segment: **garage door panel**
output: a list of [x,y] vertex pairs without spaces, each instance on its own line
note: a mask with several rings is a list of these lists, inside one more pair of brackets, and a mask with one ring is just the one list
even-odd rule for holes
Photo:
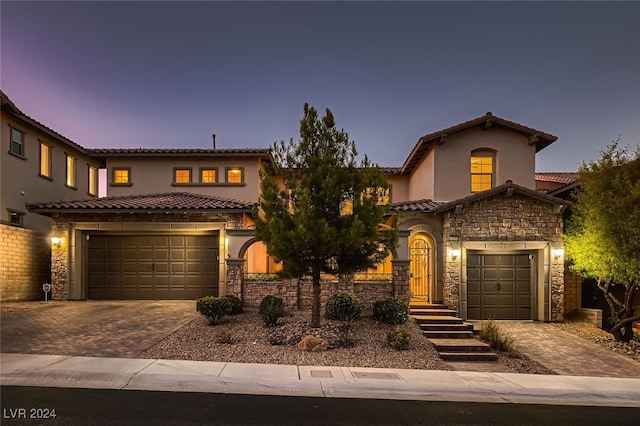
[[498,278],[498,270],[493,268],[485,268],[481,270],[481,278],[484,280],[494,280]]
[[217,263],[219,235],[193,236],[141,235],[89,235],[89,257],[87,261],[89,298],[100,299],[191,299],[209,295],[217,295],[219,267]]

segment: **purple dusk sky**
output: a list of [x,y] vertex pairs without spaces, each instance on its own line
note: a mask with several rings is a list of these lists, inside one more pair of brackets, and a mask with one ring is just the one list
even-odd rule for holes
[[383,166],[401,166],[419,137],[490,112],[498,116],[559,136],[558,141],[537,155],[537,171],[573,171],[580,162],[595,159],[606,145],[622,134],[622,144],[636,145],[640,140],[640,2],[234,2],[1,2],[1,88],[24,112],[85,147],[211,147],[211,134],[216,132],[218,147],[269,147],[275,141],[296,138],[304,101],[323,111],[330,107],[339,125],[356,141],[359,151]]

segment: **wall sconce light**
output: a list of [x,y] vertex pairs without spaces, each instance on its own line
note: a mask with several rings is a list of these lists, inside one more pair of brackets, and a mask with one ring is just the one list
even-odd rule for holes
[[557,260],[563,258],[564,254],[564,250],[560,248],[561,249],[552,249],[552,255],[555,260]]
[[461,254],[461,250],[459,249],[453,249],[449,251],[451,252],[450,253],[452,260],[456,260],[460,255]]
[[54,246],[59,247],[60,247],[63,241],[63,238],[57,237],[51,237],[51,242]]

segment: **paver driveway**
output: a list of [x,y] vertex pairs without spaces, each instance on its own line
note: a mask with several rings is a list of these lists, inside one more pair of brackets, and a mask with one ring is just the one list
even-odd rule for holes
[[79,301],[75,302],[44,302],[2,303],[0,334],[0,351],[4,353],[28,353],[107,357],[118,357],[133,358],[196,317],[195,301]]

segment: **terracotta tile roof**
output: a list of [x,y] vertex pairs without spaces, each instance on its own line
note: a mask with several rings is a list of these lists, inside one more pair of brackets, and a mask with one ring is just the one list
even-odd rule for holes
[[4,92],[0,91],[0,108],[7,113],[42,132],[64,144],[83,154],[87,154],[87,150],[83,147],[36,120],[23,113]]
[[114,148],[112,149],[86,149],[89,154],[96,157],[119,157],[142,156],[201,156],[205,155],[218,156],[269,156],[272,151],[268,148],[230,148],[224,149],[202,148]]
[[530,143],[536,145],[536,153],[557,140],[556,136],[495,116],[491,112],[487,112],[485,115],[453,126],[421,137],[416,144],[402,166],[402,173],[405,174],[411,173],[429,149],[435,143],[443,143],[446,139],[447,135],[474,127],[491,126],[495,125],[530,137]]
[[433,210],[433,213],[437,214],[454,209],[459,205],[467,204],[503,193],[513,192],[521,194],[529,197],[560,206],[570,206],[574,204],[569,201],[549,195],[543,192],[531,189],[512,183],[506,183],[504,184],[485,191],[472,194],[468,196],[456,200],[441,204]]
[[78,200],[39,202],[26,204],[30,211],[41,213],[64,212],[112,212],[135,211],[143,212],[152,211],[201,211],[222,210],[249,211],[253,209],[254,204],[249,202],[206,195],[180,192],[122,196],[118,196]]
[[443,203],[433,201],[429,199],[423,199],[421,200],[410,201],[402,202],[392,203],[390,207],[391,211],[406,212],[431,212]]
[[543,172],[539,173],[535,173],[535,180],[540,181],[546,181],[560,183],[565,184],[569,184],[574,182],[580,178],[580,174],[575,172]]

